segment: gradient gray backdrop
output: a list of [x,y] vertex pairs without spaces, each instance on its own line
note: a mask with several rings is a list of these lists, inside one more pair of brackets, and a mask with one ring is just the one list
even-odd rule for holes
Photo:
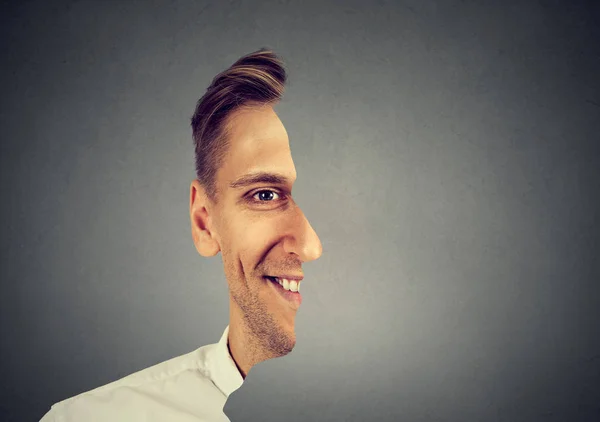
[[305,266],[304,302],[297,318],[298,345],[291,355],[255,366],[241,389],[231,396],[224,410],[233,421],[600,421],[599,251],[597,211],[600,115],[599,7],[593,4],[550,1],[459,2],[417,0],[400,2],[144,2],[1,2],[1,253],[1,420],[37,421],[53,403],[217,340],[228,321],[227,291],[220,258],[202,259],[192,245],[188,208],[189,183],[194,176],[190,115],[214,75],[245,54],[267,45],[285,58],[290,76],[286,96],[278,111],[289,133],[298,176],[294,194],[323,242],[323,258]]

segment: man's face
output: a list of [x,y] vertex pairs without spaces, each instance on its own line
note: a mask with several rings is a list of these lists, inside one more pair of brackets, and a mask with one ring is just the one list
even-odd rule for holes
[[288,292],[266,276],[301,280],[303,276],[301,264],[318,258],[322,251],[320,240],[300,209],[291,197],[292,186],[296,178],[296,172],[285,128],[271,106],[238,110],[229,118],[230,130],[228,151],[216,177],[217,198],[212,214],[212,230],[220,248],[232,301],[241,311],[247,327],[264,348],[278,357],[289,353],[295,345],[294,320],[300,301],[300,294]]

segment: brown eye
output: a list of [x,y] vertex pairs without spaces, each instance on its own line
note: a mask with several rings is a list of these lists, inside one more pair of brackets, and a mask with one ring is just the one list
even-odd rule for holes
[[271,201],[278,199],[279,199],[279,195],[275,191],[269,190],[261,190],[263,191],[256,192],[252,197],[258,201],[266,202]]

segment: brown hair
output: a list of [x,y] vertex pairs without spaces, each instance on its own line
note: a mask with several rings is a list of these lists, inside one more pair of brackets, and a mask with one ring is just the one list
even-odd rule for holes
[[203,186],[211,200],[215,200],[217,193],[215,183],[216,174],[226,153],[228,144],[227,119],[235,109],[245,106],[262,105],[275,103],[282,98],[286,78],[286,74],[282,60],[271,51],[264,48],[239,58],[231,67],[217,75],[213,80],[207,91],[198,101],[191,123],[195,148],[195,165],[197,178]]

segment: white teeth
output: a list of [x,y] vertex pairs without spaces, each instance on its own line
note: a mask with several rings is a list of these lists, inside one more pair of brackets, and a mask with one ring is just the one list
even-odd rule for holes
[[300,290],[300,282],[301,281],[276,278],[277,282],[286,290],[294,292],[299,292]]

